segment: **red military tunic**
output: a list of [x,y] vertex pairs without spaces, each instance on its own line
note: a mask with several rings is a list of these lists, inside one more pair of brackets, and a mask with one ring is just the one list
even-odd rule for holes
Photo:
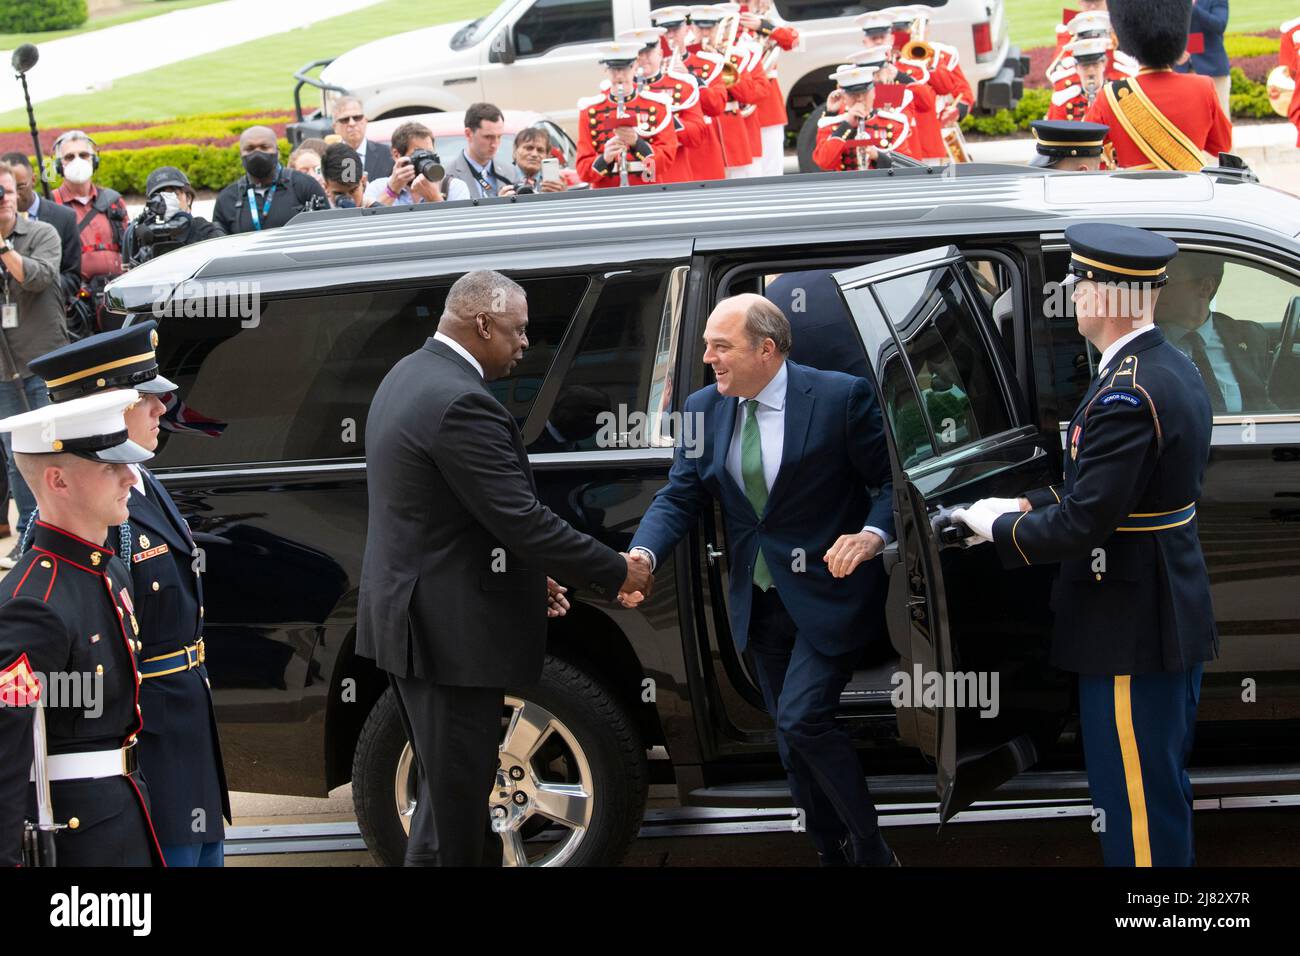
[[[823,117],[818,124],[817,141],[813,155],[814,162],[824,171],[854,171],[859,169],[857,148],[873,146],[881,150],[898,150],[907,140],[911,132],[911,126],[906,116],[892,110],[875,110],[865,120],[865,130],[861,131],[850,121],[837,115]],[[869,168],[874,168],[873,161]]]
[[[759,103],[757,113],[759,127],[767,127],[775,125],[784,126],[788,120],[784,99],[779,83],[777,71],[773,68],[765,74],[768,90],[764,99]],[[777,25],[770,20],[764,19],[755,34],[757,42],[760,47],[760,59],[770,42],[783,51],[788,51],[794,48],[798,41],[798,32],[791,27]],[[746,7],[742,5],[742,12],[746,12]]]
[[[948,159],[949,155],[935,108],[928,111],[917,111],[916,116],[916,127],[913,134],[917,141],[914,148],[919,159]],[[912,81],[907,88],[914,91],[923,86],[928,86],[935,97],[952,88],[951,80],[936,82],[936,75],[924,62],[899,59],[896,64],[900,74],[908,76]]]
[[[1202,150],[1217,159],[1218,153],[1232,149],[1232,127],[1220,104],[1211,78],[1192,74],[1178,74],[1169,69],[1154,69],[1143,67],[1133,81],[1172,124]],[[1085,114],[1085,121],[1106,124],[1109,128],[1107,140],[1114,148],[1116,165],[1121,168],[1145,169],[1156,168],[1156,164],[1134,143],[1111,108],[1103,90]]]
[[[1281,25],[1281,41],[1279,57],[1280,64],[1289,70],[1293,79],[1300,77],[1300,17]],[[1297,146],[1300,146],[1300,83],[1293,93],[1288,107],[1288,120],[1297,127],[1298,134]]]
[[[691,47],[683,63],[699,84],[702,110],[706,116],[711,118],[720,143],[720,150],[725,167],[747,167],[754,160],[754,153],[750,143],[748,126],[740,114],[741,103],[733,97],[723,82],[721,68],[722,54]],[[743,86],[742,90],[749,93],[749,86]],[[735,86],[746,82],[742,77]]]
[[717,139],[700,106],[700,92],[694,77],[687,72],[682,73],[662,71],[658,76],[646,80],[646,88],[671,98],[678,147],[671,166],[666,172],[661,172],[659,182],[684,182],[722,178],[724,174]]
[[922,114],[934,118],[937,97],[934,91],[928,84],[918,83],[906,84],[876,84],[875,104],[879,112],[893,111],[902,114],[908,121],[911,133],[896,146],[896,152],[921,161],[920,140],[914,133],[920,124]]
[[[672,120],[673,113],[671,99],[664,94],[653,91],[641,91],[628,97],[623,106],[624,113],[636,120],[639,141],[628,150],[629,185],[666,181],[662,177],[666,170],[670,170],[677,150],[677,140]],[[607,142],[616,135],[619,107],[610,91],[598,95],[579,101],[579,143],[576,166],[579,176],[595,188],[607,188],[620,186],[619,163],[607,164],[603,157],[603,150]]]

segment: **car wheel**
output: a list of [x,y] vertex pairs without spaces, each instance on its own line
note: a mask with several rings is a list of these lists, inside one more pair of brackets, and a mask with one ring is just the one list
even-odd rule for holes
[[823,172],[816,164],[813,159],[813,155],[816,145],[818,123],[825,114],[825,104],[816,107],[807,117],[798,135],[796,148],[800,172]]
[[[547,656],[540,682],[526,689],[508,689],[503,703],[500,760],[495,787],[488,796],[486,818],[500,842],[489,838],[484,857],[500,858],[504,865],[553,866],[615,865],[638,832],[645,806],[647,783],[644,745],[626,710],[595,679],[569,663]],[[359,739],[353,763],[353,798],[360,831],[371,853],[385,865],[401,865],[416,801],[416,771],[412,752],[401,725],[392,688],[384,692],[368,717]]]

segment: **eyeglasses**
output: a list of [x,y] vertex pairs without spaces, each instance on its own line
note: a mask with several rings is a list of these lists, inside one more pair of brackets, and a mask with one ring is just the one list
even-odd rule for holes
[[78,158],[88,160],[92,159],[94,154],[88,151],[83,151],[79,153],[68,152],[63,154],[60,158],[66,163],[70,162]]
[[355,123],[362,123],[365,119],[364,114],[357,114],[353,115],[336,117],[334,121],[336,124],[345,125],[349,125]]

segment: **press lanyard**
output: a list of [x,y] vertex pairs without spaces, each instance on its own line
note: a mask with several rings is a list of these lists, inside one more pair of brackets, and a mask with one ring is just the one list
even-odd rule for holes
[[273,184],[267,192],[260,216],[257,208],[254,188],[250,187],[247,193],[253,228],[259,232],[262,227],[261,218],[269,214],[274,193],[278,186],[278,182]]
[[470,168],[476,180],[482,189],[484,198],[487,198],[494,193],[495,187],[488,181],[486,173],[489,167],[485,167],[483,171],[480,171],[470,164]]

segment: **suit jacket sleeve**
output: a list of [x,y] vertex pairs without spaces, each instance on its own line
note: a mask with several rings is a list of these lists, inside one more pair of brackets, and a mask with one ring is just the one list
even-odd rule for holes
[[892,466],[885,437],[882,416],[872,388],[868,380],[859,378],[855,381],[850,391],[846,413],[847,444],[855,469],[867,485],[878,489],[864,524],[883,530],[891,539],[896,535],[893,509]]
[[[630,547],[642,547],[654,554],[657,562],[662,563],[666,556],[695,524],[702,508],[710,497],[702,478],[700,467],[705,460],[703,455],[691,457],[686,454],[686,447],[679,446],[675,453],[667,484],[656,495],[640,524]],[[688,399],[685,410],[687,414],[700,413],[699,404]],[[715,454],[725,456],[726,448],[714,450]]]
[[27,292],[40,292],[60,280],[61,242],[57,230],[47,223],[42,223],[34,229],[34,236],[28,255],[22,255],[24,278],[19,285]]
[[227,186],[218,196],[214,204],[213,219],[214,223],[226,233],[231,234],[237,231],[237,221],[239,213],[239,204],[238,195],[231,186]]
[[502,406],[486,390],[465,392],[448,406],[428,447],[440,471],[464,507],[518,558],[555,578],[587,584],[602,597],[613,598],[626,578],[626,562],[617,552],[567,524],[539,501],[528,474],[521,468],[513,437],[514,424]]
[[1149,397],[1143,396],[1137,407],[1121,400],[1098,406],[1085,416],[1075,480],[1059,504],[1001,515],[993,525],[994,543],[1005,567],[1018,567],[1084,557],[1107,540],[1124,517],[1131,513],[1154,468],[1156,457],[1155,425]]

